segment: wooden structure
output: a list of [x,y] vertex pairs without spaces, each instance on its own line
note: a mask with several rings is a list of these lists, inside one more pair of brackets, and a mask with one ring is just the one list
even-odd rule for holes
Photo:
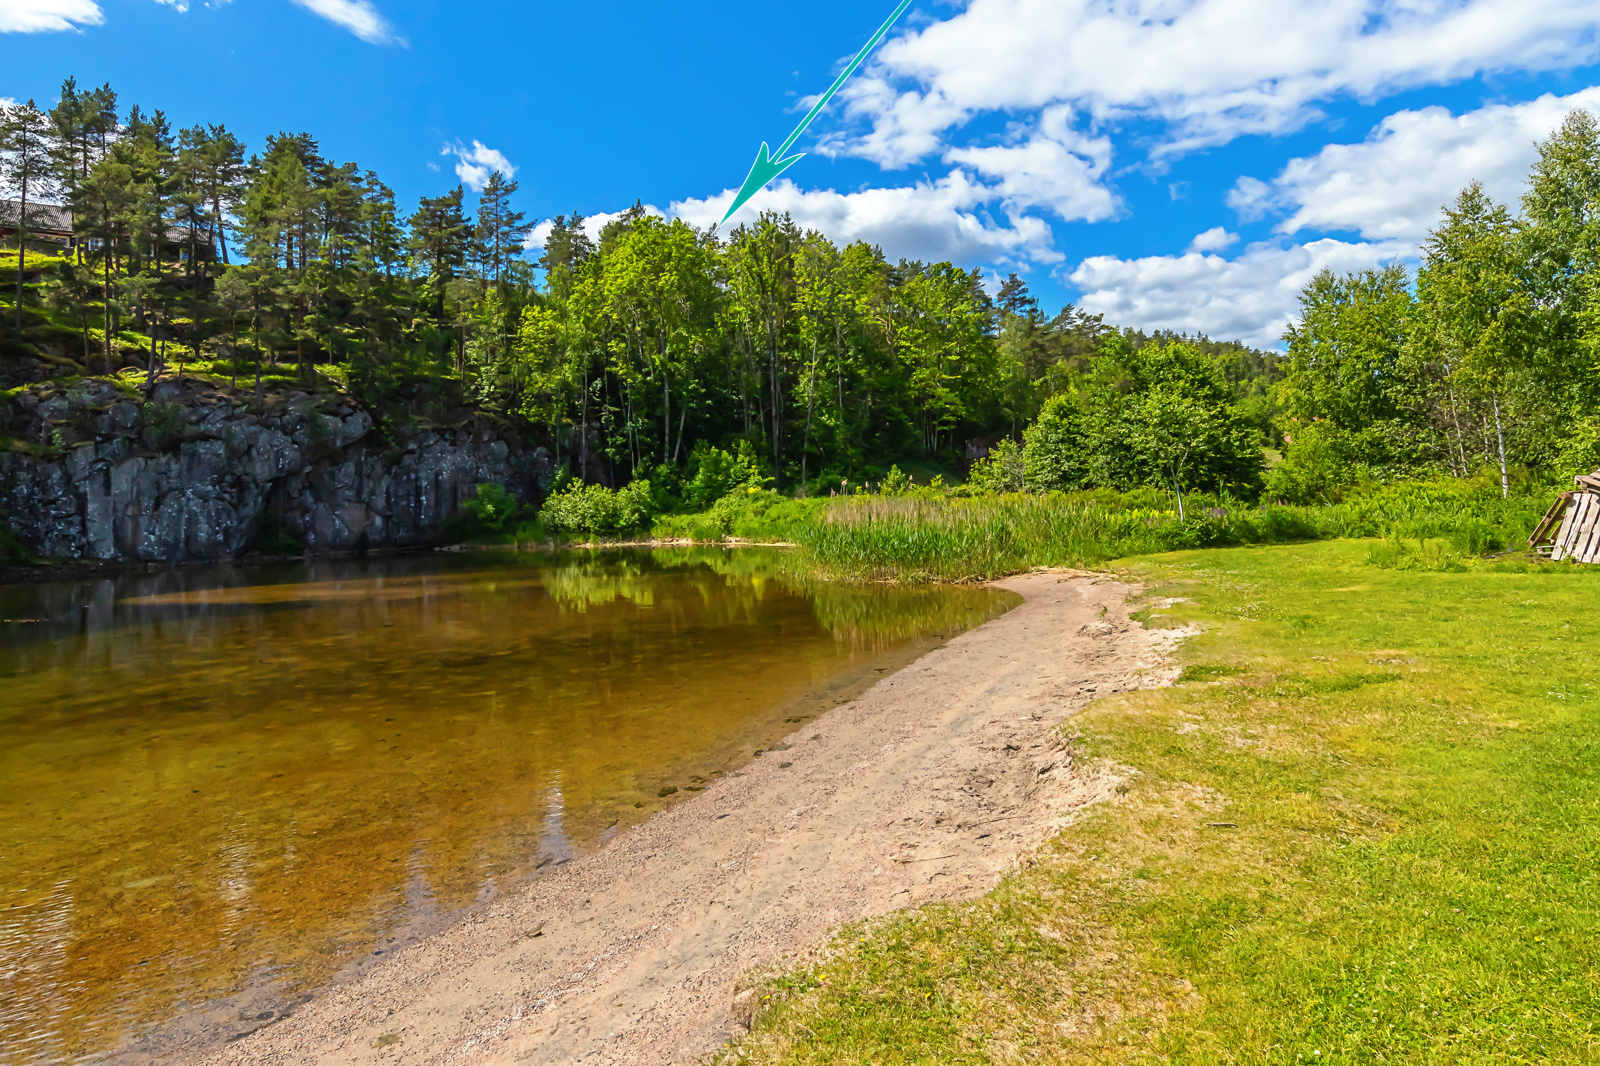
[[[57,205],[29,203],[27,208],[28,234],[31,245],[55,245],[64,250],[73,247],[73,225],[71,212]],[[18,239],[18,222],[21,216],[21,201],[0,198],[0,242],[15,245]]]
[[1529,538],[1530,546],[1543,555],[1546,551],[1553,560],[1569,559],[1581,563],[1600,563],[1600,470],[1594,473],[1575,478],[1575,491],[1563,493],[1541,520]]
[[[77,247],[72,211],[59,205],[29,202],[27,210],[29,247],[57,246],[63,253]],[[167,228],[160,250],[161,259],[168,261],[187,261],[190,249],[191,234],[188,226],[174,225]],[[0,199],[0,246],[17,244],[21,205],[19,200]],[[212,236],[203,230],[195,230],[193,243],[199,262],[212,261],[217,251]],[[85,247],[95,249],[100,243],[92,239],[85,242]],[[120,247],[127,247],[127,239],[125,235],[118,242]]]

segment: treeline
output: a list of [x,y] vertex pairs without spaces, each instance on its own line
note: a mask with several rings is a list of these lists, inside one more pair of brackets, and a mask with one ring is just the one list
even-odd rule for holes
[[1361,484],[1422,476],[1467,476],[1490,470],[1505,493],[1528,474],[1563,477],[1600,467],[1600,154],[1600,127],[1591,113],[1576,110],[1539,148],[1518,212],[1494,202],[1477,183],[1462,191],[1424,244],[1421,264],[1414,273],[1399,265],[1341,276],[1324,270],[1301,295],[1301,321],[1286,334],[1289,355],[1285,378],[1274,390],[1280,425],[1287,439],[1286,461],[1272,472],[1271,491],[1293,501],[1337,500]]
[[1129,352],[1181,339],[1215,399],[1263,443],[1274,439],[1267,391],[1278,359],[1237,345],[1120,331],[1070,306],[1050,316],[1014,275],[990,295],[981,272],[946,263],[893,262],[864,242],[842,247],[777,215],[717,236],[634,209],[613,220],[592,240],[580,215],[555,218],[537,258],[524,253],[532,221],[514,207],[517,183],[496,172],[475,196],[459,186],[404,212],[376,173],[328,159],[310,135],[281,133],[254,153],[222,125],[175,130],[162,112],[120,111],[110,87],[84,91],[68,80],[55,108],[18,105],[5,115],[1,178],[20,200],[69,206],[76,244],[66,258],[18,257],[12,345],[69,336],[85,370],[115,371],[133,364],[153,377],[169,364],[268,381],[334,379],[392,419],[410,417],[418,381],[546,446],[583,481],[619,486],[668,466],[692,477],[707,446],[759,456],[774,485],[818,490],[880,476],[893,461],[920,458],[955,466],[1032,423],[1048,399],[1090,379],[1120,390]]

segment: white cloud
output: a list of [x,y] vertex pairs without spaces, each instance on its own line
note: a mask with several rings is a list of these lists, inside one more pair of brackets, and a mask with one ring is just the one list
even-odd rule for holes
[[[1043,220],[1020,215],[998,222],[984,207],[996,198],[995,190],[958,169],[940,180],[903,187],[868,189],[845,193],[829,190],[803,190],[786,178],[752,196],[728,228],[754,220],[762,212],[788,213],[801,228],[819,230],[840,245],[859,240],[881,247],[888,257],[1018,268],[1037,263],[1058,263],[1064,258],[1054,247],[1051,229]],[[728,189],[712,197],[672,202],[668,213],[646,204],[646,212],[663,217],[677,217],[703,230],[720,221],[737,190]],[[586,217],[584,230],[596,240],[602,227],[619,213],[600,213]],[[546,220],[529,232],[526,247],[543,248],[553,224]]]
[[348,30],[359,38],[373,44],[403,43],[394,34],[392,27],[369,0],[292,0],[298,5]]
[[0,0],[0,33],[23,33],[64,31],[104,23],[103,13],[94,0]]
[[1440,217],[1440,209],[1472,180],[1481,181],[1491,196],[1514,207],[1525,188],[1526,175],[1537,157],[1535,142],[1550,135],[1573,108],[1600,110],[1600,86],[1562,97],[1548,94],[1524,103],[1491,105],[1456,116],[1441,107],[1399,111],[1382,120],[1360,144],[1329,144],[1315,155],[1291,160],[1269,185],[1253,178],[1242,178],[1228,198],[1244,218],[1257,217],[1268,207],[1290,213],[1277,229],[1286,235],[1302,231],[1353,231],[1368,239],[1420,241]]
[[1351,243],[1328,239],[1297,245],[1251,244],[1234,260],[1193,251],[1179,256],[1155,256],[1126,260],[1112,255],[1086,258],[1069,276],[1082,294],[1078,306],[1111,322],[1149,330],[1166,328],[1189,333],[1201,332],[1216,339],[1238,339],[1265,349],[1276,346],[1297,309],[1297,296],[1309,280],[1325,266],[1339,272],[1366,269],[1407,255],[1410,245],[1392,242]]
[[1112,159],[1110,138],[1086,136],[1073,129],[1071,108],[1058,107],[1045,110],[1035,132],[1017,145],[951,149],[945,155],[946,161],[967,165],[987,177],[1000,179],[995,190],[1011,210],[1039,207],[1049,209],[1064,220],[1100,221],[1112,217],[1117,212],[1118,199],[1103,181]]
[[1227,205],[1235,211],[1242,221],[1250,222],[1260,220],[1271,207],[1273,196],[1272,187],[1259,179],[1248,176],[1240,177],[1224,199]]
[[[983,207],[995,199],[995,191],[958,169],[938,180],[903,187],[866,189],[844,194],[831,190],[802,190],[787,178],[759,192],[742,209],[735,222],[753,220],[761,211],[788,212],[801,227],[818,229],[840,244],[861,240],[882,247],[888,257],[1018,266],[1030,263],[1057,262],[1063,257],[1054,249],[1052,231],[1042,219],[1013,215],[1006,225],[996,221]],[[672,203],[672,213],[703,228],[721,219],[736,192],[730,189],[714,197]]]
[[455,155],[457,159],[454,169],[457,176],[465,185],[476,191],[481,191],[487,183],[492,173],[497,171],[508,178],[514,176],[516,169],[501,151],[488,147],[474,138],[469,148],[458,141],[452,144],[446,144],[441,150],[440,155]]
[[[582,231],[593,241],[598,241],[605,226],[626,212],[602,212],[584,217]],[[544,220],[531,229],[524,240],[524,249],[543,249],[554,226],[553,220]],[[653,205],[642,205],[644,212],[648,215],[665,218],[666,214]]]
[[180,13],[186,13],[190,8],[189,0],[156,0],[156,2],[164,5],[171,6]]
[[1203,253],[1208,252],[1219,252],[1231,246],[1239,240],[1238,235],[1227,231],[1225,227],[1217,226],[1202,232],[1192,239],[1186,251]]
[[1600,54],[1593,0],[972,0],[959,14],[885,43],[865,76],[843,89],[847,117],[867,122],[867,133],[830,137],[826,146],[899,168],[943,149],[948,131],[985,112],[1019,113],[1067,103],[1101,122],[1143,118],[1163,124],[1152,153],[1158,157],[1255,133],[1280,133],[1315,118],[1318,101],[1341,97],[1372,99],[1409,87],[1447,83],[1486,72],[1567,68],[1592,62]]

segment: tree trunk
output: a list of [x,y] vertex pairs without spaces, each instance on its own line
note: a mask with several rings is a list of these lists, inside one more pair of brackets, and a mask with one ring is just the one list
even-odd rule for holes
[[769,335],[769,374],[772,405],[771,412],[772,450],[774,465],[774,475],[776,484],[781,485],[782,481],[781,470],[781,448],[780,444],[781,424],[781,402],[778,365],[778,353],[775,341]]
[[808,388],[808,399],[806,420],[802,447],[801,492],[804,493],[808,475],[809,444],[813,421],[815,401],[817,366],[817,347],[814,342],[811,364],[811,370]]
[[26,214],[28,185],[25,175],[20,186],[21,197],[17,230],[18,250],[18,263],[15,288],[15,327],[19,334],[22,327],[22,314],[23,284],[26,242],[28,232]]
[[1453,384],[1448,383],[1449,368],[1446,363],[1447,393],[1449,400],[1451,421],[1455,432],[1457,454],[1459,459],[1458,476],[1465,476],[1468,472],[1468,466],[1465,455],[1464,444],[1464,435],[1461,428],[1459,414],[1459,409],[1454,390]]
[[158,357],[156,344],[154,320],[152,315],[149,327],[149,339],[150,345],[149,364],[147,371],[146,389],[147,393],[153,390],[154,380],[158,366]]
[[584,372],[584,392],[580,410],[580,462],[579,479],[581,483],[587,483],[587,410],[589,399],[589,379],[587,365]]
[[111,280],[111,251],[108,247],[105,251],[103,306],[105,332],[104,336],[106,371],[108,375],[115,372],[113,347]]
[[220,198],[215,198],[213,202],[215,216],[213,222],[213,238],[214,249],[220,253],[221,260],[224,266],[229,265],[226,246],[226,238],[222,230],[220,204]]
[[1503,499],[1509,496],[1509,484],[1506,453],[1505,437],[1498,400],[1498,395],[1497,391],[1491,395],[1495,420],[1501,485]]

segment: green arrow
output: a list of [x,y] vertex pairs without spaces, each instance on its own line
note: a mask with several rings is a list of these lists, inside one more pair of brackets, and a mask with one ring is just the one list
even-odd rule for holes
[[784,158],[784,154],[802,134],[817,115],[881,40],[913,0],[902,0],[895,10],[810,110],[775,153],[770,153],[767,142],[762,143],[750,171],[723,220],[718,225],[725,224],[738,209],[758,191],[803,157],[803,153]]

